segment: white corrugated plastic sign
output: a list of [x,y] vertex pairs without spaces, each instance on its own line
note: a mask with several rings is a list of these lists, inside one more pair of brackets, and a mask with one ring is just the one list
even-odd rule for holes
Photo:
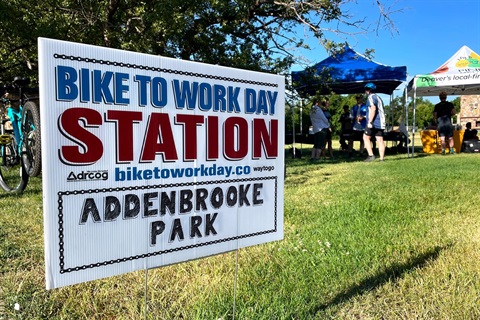
[[62,41],[40,38],[39,43],[42,154],[46,279],[46,287],[50,289],[143,269],[147,269],[191,260],[283,238],[284,132],[284,77],[280,76]]

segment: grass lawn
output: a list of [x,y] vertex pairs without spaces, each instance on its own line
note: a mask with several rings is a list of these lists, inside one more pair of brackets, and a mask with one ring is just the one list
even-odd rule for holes
[[406,154],[386,156],[385,162],[363,163],[361,156],[348,159],[337,151],[335,160],[309,162],[309,145],[303,145],[303,159],[292,159],[287,148],[286,159],[284,240],[248,248],[207,258],[152,270],[136,272],[49,291],[45,290],[43,244],[43,227],[41,178],[32,178],[23,195],[0,194],[0,319],[143,319],[166,319],[249,319],[480,319],[480,174],[480,154],[428,155],[416,151],[414,158],[408,158]]

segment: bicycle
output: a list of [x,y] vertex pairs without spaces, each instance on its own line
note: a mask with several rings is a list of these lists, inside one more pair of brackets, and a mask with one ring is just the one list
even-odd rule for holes
[[0,137],[0,187],[7,192],[23,192],[27,185],[29,177],[22,164],[18,146],[18,138],[15,137],[15,132],[14,128],[18,129],[20,125],[21,115],[20,106],[13,105],[6,88],[3,88],[0,109],[1,116]]
[[[41,168],[41,159],[40,122],[38,106],[34,101],[37,97],[28,97],[25,92],[25,87],[30,83],[28,78],[15,77],[12,85],[3,87],[0,107],[2,120],[0,131],[0,185],[6,192],[22,192],[26,187],[30,176],[36,176],[40,174]],[[18,91],[18,99],[13,99],[11,92]]]

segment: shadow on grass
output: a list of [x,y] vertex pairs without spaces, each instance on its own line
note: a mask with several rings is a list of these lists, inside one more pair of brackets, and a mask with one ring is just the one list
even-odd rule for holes
[[404,157],[399,157],[393,158],[386,155],[385,158],[386,161],[402,161],[415,159],[420,158],[427,157],[430,155],[426,153],[415,153],[412,157],[412,154],[408,155],[409,154],[404,154]]
[[440,247],[438,246],[416,257],[405,263],[399,264],[395,264],[391,266],[371,277],[365,279],[357,285],[350,288],[344,292],[340,293],[327,303],[315,307],[310,313],[314,315],[331,307],[343,303],[356,296],[358,296],[371,291],[389,281],[396,281],[402,278],[404,274],[417,268],[423,268],[427,263],[437,259],[441,251],[445,250],[452,246],[451,244]]
[[[286,158],[285,160],[286,166],[291,167],[298,167],[314,165],[322,164],[325,165],[329,165],[338,163],[343,162],[363,162],[366,158],[366,154],[361,154],[355,153],[350,157],[347,156],[347,153],[334,152],[334,160],[329,159],[317,161],[309,161],[309,157],[304,157],[300,159],[294,159]],[[402,161],[427,157],[432,155],[421,152],[417,152],[413,154],[415,155],[405,153],[385,154],[385,161]],[[376,152],[375,155],[378,160],[378,152]]]

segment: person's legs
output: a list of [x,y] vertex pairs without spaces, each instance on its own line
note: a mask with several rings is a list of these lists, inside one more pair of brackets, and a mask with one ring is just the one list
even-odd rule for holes
[[449,146],[449,150],[450,148],[449,153],[451,154],[455,154],[454,145],[454,140],[453,136],[448,138]]
[[445,136],[448,140],[449,152],[450,154],[454,154],[455,153],[454,146],[454,140],[453,135],[454,137],[454,129],[450,121],[449,123],[448,121],[448,125],[446,129],[445,130]]
[[372,138],[368,135],[366,134],[371,134],[371,130],[366,130],[366,131],[363,137],[364,139],[364,143],[366,147],[368,153],[368,157],[363,161],[367,162],[371,162],[371,161],[375,160],[375,155],[374,157],[371,140],[370,138]]
[[324,130],[323,129],[320,133],[320,150],[321,150],[318,155],[318,158],[319,160],[322,155],[324,158],[325,154],[325,150],[326,140],[327,132]]
[[380,161],[382,161],[384,160],[385,152],[385,145],[383,137],[383,135],[377,135],[376,138],[378,149],[379,151]]
[[364,133],[363,138],[365,149],[367,150],[368,156],[373,156],[372,144],[371,143],[370,136],[367,135],[367,133]]
[[315,142],[314,147],[312,150],[312,159],[317,160],[321,158],[321,155],[325,148],[325,138],[326,134],[324,131],[320,131],[315,134]]
[[348,157],[351,157],[353,152],[353,148],[354,142],[357,138],[357,132],[356,130],[352,130],[350,135],[350,139],[348,143]]
[[340,134],[340,145],[341,151],[346,151],[348,147],[348,146],[345,139],[344,135],[347,131],[346,130],[342,130]]
[[328,147],[328,151],[331,156],[332,151],[331,150],[331,133],[329,129],[325,129],[321,131],[324,133],[324,142],[321,153],[321,156],[325,158],[325,151]]
[[321,146],[321,139],[320,132],[316,132],[314,136],[314,144],[312,150],[311,156],[311,160],[315,160],[315,159],[319,158],[320,149],[319,149]]
[[349,157],[353,155],[353,146],[355,141],[359,141],[360,143],[360,147],[359,151],[360,155],[363,153],[364,149],[364,136],[363,138],[364,132],[362,131],[353,130],[351,135],[351,139],[349,141],[349,147],[348,152]]
[[348,156],[351,156],[352,153],[354,140],[352,139],[350,139],[348,143]]
[[331,138],[327,141],[328,145],[328,148],[330,159],[333,159],[333,151],[332,144],[332,140]]
[[452,148],[454,148],[454,139],[453,137],[449,137],[448,139],[449,143],[449,147]]
[[446,138],[447,140],[450,135],[449,132],[449,127],[452,125],[444,122],[443,118],[439,118],[438,121],[437,132],[440,137],[441,146],[442,150],[442,154],[445,154],[446,144]]
[[445,149],[446,145],[445,140],[445,136],[440,136],[441,146],[443,150]]
[[440,140],[441,144],[442,154],[445,154],[446,143],[445,140],[445,136],[440,136]]

